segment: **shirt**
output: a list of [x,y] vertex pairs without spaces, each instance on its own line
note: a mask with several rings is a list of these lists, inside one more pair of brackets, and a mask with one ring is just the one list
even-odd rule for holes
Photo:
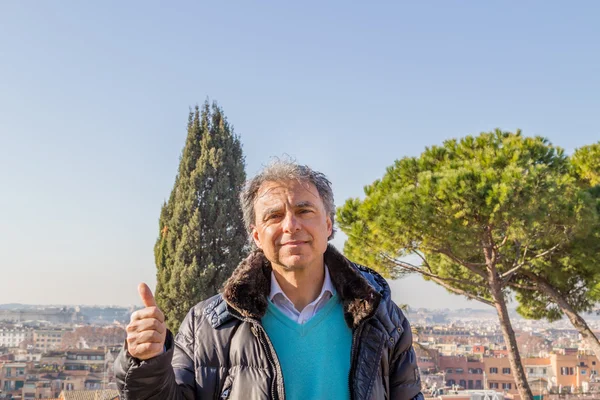
[[296,310],[295,306],[283,291],[277,281],[273,272],[271,272],[271,286],[269,298],[274,305],[288,317],[292,320],[300,324],[306,323],[308,321],[321,309],[326,305],[329,300],[336,292],[331,280],[327,266],[325,264],[325,275],[323,285],[320,293],[318,297],[301,311]]

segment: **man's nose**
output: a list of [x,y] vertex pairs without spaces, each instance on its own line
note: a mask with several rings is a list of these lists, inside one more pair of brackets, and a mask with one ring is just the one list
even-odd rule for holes
[[289,232],[294,232],[299,230],[300,229],[300,225],[298,220],[294,214],[295,213],[287,213],[283,221],[283,227],[284,231]]

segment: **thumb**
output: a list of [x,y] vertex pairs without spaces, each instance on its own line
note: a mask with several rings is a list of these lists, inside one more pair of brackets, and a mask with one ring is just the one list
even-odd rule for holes
[[151,290],[150,289],[145,283],[140,283],[138,287],[138,291],[143,303],[145,307],[156,307],[157,305],[154,297]]

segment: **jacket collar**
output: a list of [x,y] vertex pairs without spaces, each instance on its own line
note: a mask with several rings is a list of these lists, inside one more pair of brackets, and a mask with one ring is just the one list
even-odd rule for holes
[[[242,261],[224,285],[222,297],[233,312],[244,318],[261,319],[266,313],[272,268],[270,263],[260,250],[254,250],[246,259]],[[341,254],[330,244],[324,255],[324,260],[329,269],[331,280],[338,293],[343,305],[345,319],[348,326],[354,330],[364,319],[374,314],[381,300],[382,294],[365,279],[357,267]]]

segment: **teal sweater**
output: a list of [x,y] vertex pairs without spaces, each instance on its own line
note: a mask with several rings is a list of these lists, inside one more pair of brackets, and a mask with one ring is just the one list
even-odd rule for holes
[[262,323],[274,347],[282,369],[286,399],[292,400],[307,399],[349,399],[349,379],[352,338],[352,331],[346,324],[342,305],[336,293],[314,317],[304,324],[299,324],[288,317],[269,301],[267,312],[262,319]]

